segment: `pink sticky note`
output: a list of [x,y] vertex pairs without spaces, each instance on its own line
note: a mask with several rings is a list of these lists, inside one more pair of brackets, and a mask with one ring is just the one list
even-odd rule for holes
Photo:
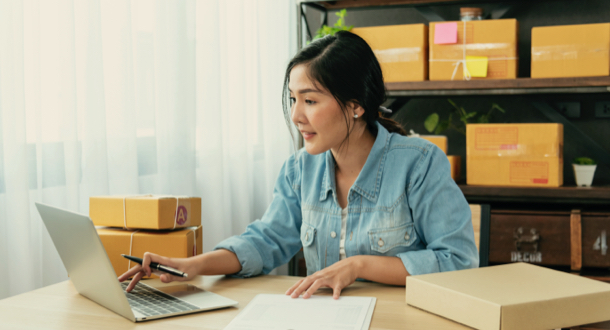
[[446,23],[435,24],[435,29],[434,44],[453,44],[457,43],[457,22],[452,22]]

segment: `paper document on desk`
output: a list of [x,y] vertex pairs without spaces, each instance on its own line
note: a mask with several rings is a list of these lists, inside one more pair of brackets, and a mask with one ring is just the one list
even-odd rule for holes
[[285,329],[300,330],[310,329],[321,330],[327,329],[354,330],[369,329],[376,301],[375,297],[357,297],[341,296],[337,301],[330,296],[321,296],[315,295],[307,299],[297,298],[279,294],[258,294],[224,330],[267,329],[287,330]]

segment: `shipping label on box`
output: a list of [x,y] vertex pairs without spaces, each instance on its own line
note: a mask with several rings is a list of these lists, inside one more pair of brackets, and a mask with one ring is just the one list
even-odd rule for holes
[[156,230],[183,228],[194,226],[199,226],[201,223],[201,197],[171,196],[140,195],[142,196],[100,196],[90,197],[90,202],[89,209],[90,217],[96,226],[116,227],[134,229],[158,229]]
[[423,81],[427,79],[428,70],[427,65],[427,46],[428,38],[427,34],[428,30],[427,26],[423,24],[411,24],[407,25],[396,25],[358,28],[353,28],[351,32],[358,35],[365,40],[372,49],[376,56],[380,64],[385,82],[418,81]]
[[467,183],[474,185],[544,186],[557,187],[563,185],[563,126],[559,124],[468,124],[467,129]]
[[[518,22],[514,19],[501,19],[497,20],[483,20],[479,21],[430,23],[429,44],[429,80],[491,79],[513,79],[517,77],[518,64],[517,45]],[[435,43],[436,25],[457,24],[457,37],[455,43],[445,43],[441,44]],[[463,70],[466,64],[473,72]]]
[[594,76],[610,76],[610,22],[601,24],[592,24],[536,27],[532,28],[531,73],[531,78],[573,77]]
[[116,228],[96,228],[101,241],[118,277],[136,264],[121,256],[121,254],[124,254],[142,258],[145,252],[150,252],[167,257],[184,258],[202,254],[202,227],[199,226],[170,231],[151,231],[127,230]]

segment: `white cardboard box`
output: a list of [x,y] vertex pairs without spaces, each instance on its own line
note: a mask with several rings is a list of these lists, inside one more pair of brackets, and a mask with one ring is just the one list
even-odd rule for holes
[[477,329],[509,330],[514,329],[551,329],[574,326],[610,320],[610,284],[525,263],[503,265],[449,272],[412,276],[407,277],[406,288],[406,302],[413,306]]

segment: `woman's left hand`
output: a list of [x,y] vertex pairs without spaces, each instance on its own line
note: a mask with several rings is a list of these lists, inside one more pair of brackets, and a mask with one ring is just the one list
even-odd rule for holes
[[290,288],[287,290],[286,295],[291,295],[292,298],[298,298],[303,292],[303,298],[307,299],[321,287],[328,287],[333,289],[333,298],[338,299],[342,289],[355,282],[358,277],[359,265],[357,256],[344,259],[305,278],[300,280]]

